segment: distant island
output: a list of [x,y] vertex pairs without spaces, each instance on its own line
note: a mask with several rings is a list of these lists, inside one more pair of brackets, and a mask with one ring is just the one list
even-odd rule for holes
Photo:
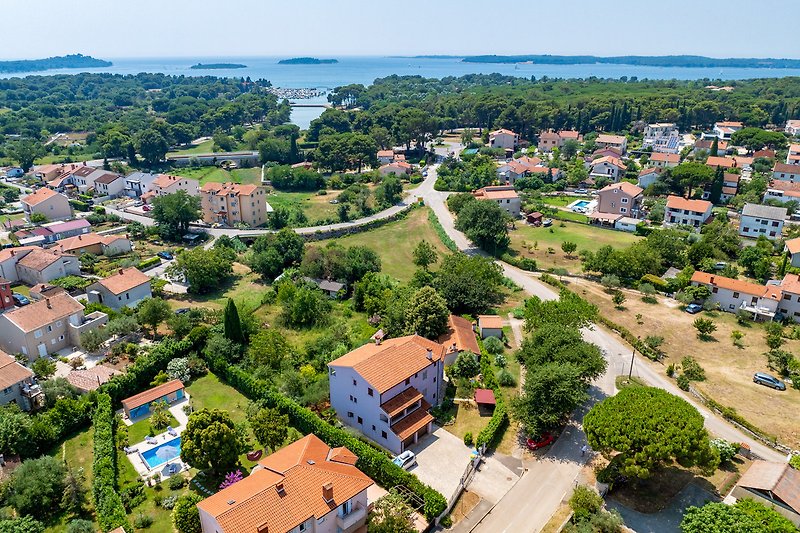
[[200,63],[191,66],[190,69],[202,70],[219,69],[236,69],[247,68],[247,65],[235,63],[217,63],[205,64]]
[[80,54],[73,54],[71,55],[51,57],[44,59],[0,61],[0,73],[33,72],[43,71],[57,69],[68,69],[91,68],[108,67],[114,64],[108,61],[98,59]]
[[512,56],[494,55],[465,56],[461,61],[469,63],[526,63],[556,65],[595,64],[597,63],[627,65],[665,67],[716,68],[800,68],[800,59],[753,58],[716,58],[688,55],[664,56],[616,56],[612,57],[584,56],[534,55],[516,55]]
[[338,63],[338,59],[323,59],[308,57],[300,57],[296,58],[286,59],[278,61],[278,64],[301,65],[309,65],[330,64],[334,64]]

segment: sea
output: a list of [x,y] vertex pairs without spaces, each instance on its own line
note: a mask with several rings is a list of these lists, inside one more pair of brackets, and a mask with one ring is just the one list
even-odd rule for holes
[[[291,88],[305,88],[329,91],[339,86],[350,84],[370,85],[375,79],[393,75],[415,75],[434,78],[480,73],[494,73],[525,78],[547,76],[553,78],[585,78],[589,77],[610,78],[668,79],[689,80],[697,79],[728,80],[800,76],[800,69],[742,68],[694,68],[599,64],[561,65],[527,64],[500,64],[466,63],[455,57],[436,58],[432,57],[371,57],[337,57],[339,63],[314,65],[282,65],[277,62],[284,57],[105,58],[114,63],[109,67],[90,69],[62,69],[31,73],[0,74],[4,78],[34,75],[74,74],[80,72],[131,74],[145,72],[192,76],[246,77],[269,80],[274,87]],[[320,107],[293,108],[291,121],[304,129],[324,110]],[[189,68],[196,63],[234,63],[247,65],[248,68],[216,70],[194,70]],[[321,104],[327,101],[325,95],[294,102],[307,104]]]

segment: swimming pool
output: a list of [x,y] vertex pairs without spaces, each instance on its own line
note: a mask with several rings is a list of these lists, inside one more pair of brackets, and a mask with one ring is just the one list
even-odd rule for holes
[[590,201],[586,200],[582,200],[575,202],[572,206],[573,208],[577,207],[578,208],[586,208],[590,203]]
[[150,470],[156,467],[180,456],[181,437],[177,437],[156,447],[141,453],[142,458]]

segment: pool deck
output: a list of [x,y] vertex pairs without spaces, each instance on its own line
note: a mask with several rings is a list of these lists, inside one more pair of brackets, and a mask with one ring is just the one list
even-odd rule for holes
[[575,212],[590,213],[595,210],[598,204],[597,199],[580,199],[573,202],[566,206],[565,210],[570,210]]
[[[179,425],[173,428],[177,435],[171,435],[165,431],[154,436],[156,443],[150,444],[145,441],[129,444],[129,448],[137,450],[125,455],[131,462],[138,474],[144,478],[160,474],[162,480],[170,476],[161,472],[168,464],[180,464],[181,471],[187,468],[178,457],[151,468],[146,463],[142,458],[142,454],[180,436],[188,423],[188,416],[183,410],[184,405],[188,404],[190,398],[187,396],[169,407],[169,411],[178,422]],[[148,417],[141,417],[134,420],[123,418],[125,424],[129,426],[134,424],[147,418]]]

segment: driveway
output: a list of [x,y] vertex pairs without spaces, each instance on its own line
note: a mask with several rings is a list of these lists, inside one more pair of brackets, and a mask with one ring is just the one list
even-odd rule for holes
[[449,500],[455,492],[470,459],[471,450],[457,437],[444,429],[434,425],[434,431],[420,440],[417,444],[410,448],[417,456],[417,464],[409,470],[422,481],[441,493]]
[[667,508],[660,512],[649,514],[642,513],[628,508],[613,499],[606,500],[607,509],[616,509],[623,518],[626,526],[634,530],[638,533],[677,533],[681,531],[679,526],[684,514],[685,509],[691,506],[701,506],[710,501],[720,501],[717,497],[693,483],[690,483],[674,497]]

